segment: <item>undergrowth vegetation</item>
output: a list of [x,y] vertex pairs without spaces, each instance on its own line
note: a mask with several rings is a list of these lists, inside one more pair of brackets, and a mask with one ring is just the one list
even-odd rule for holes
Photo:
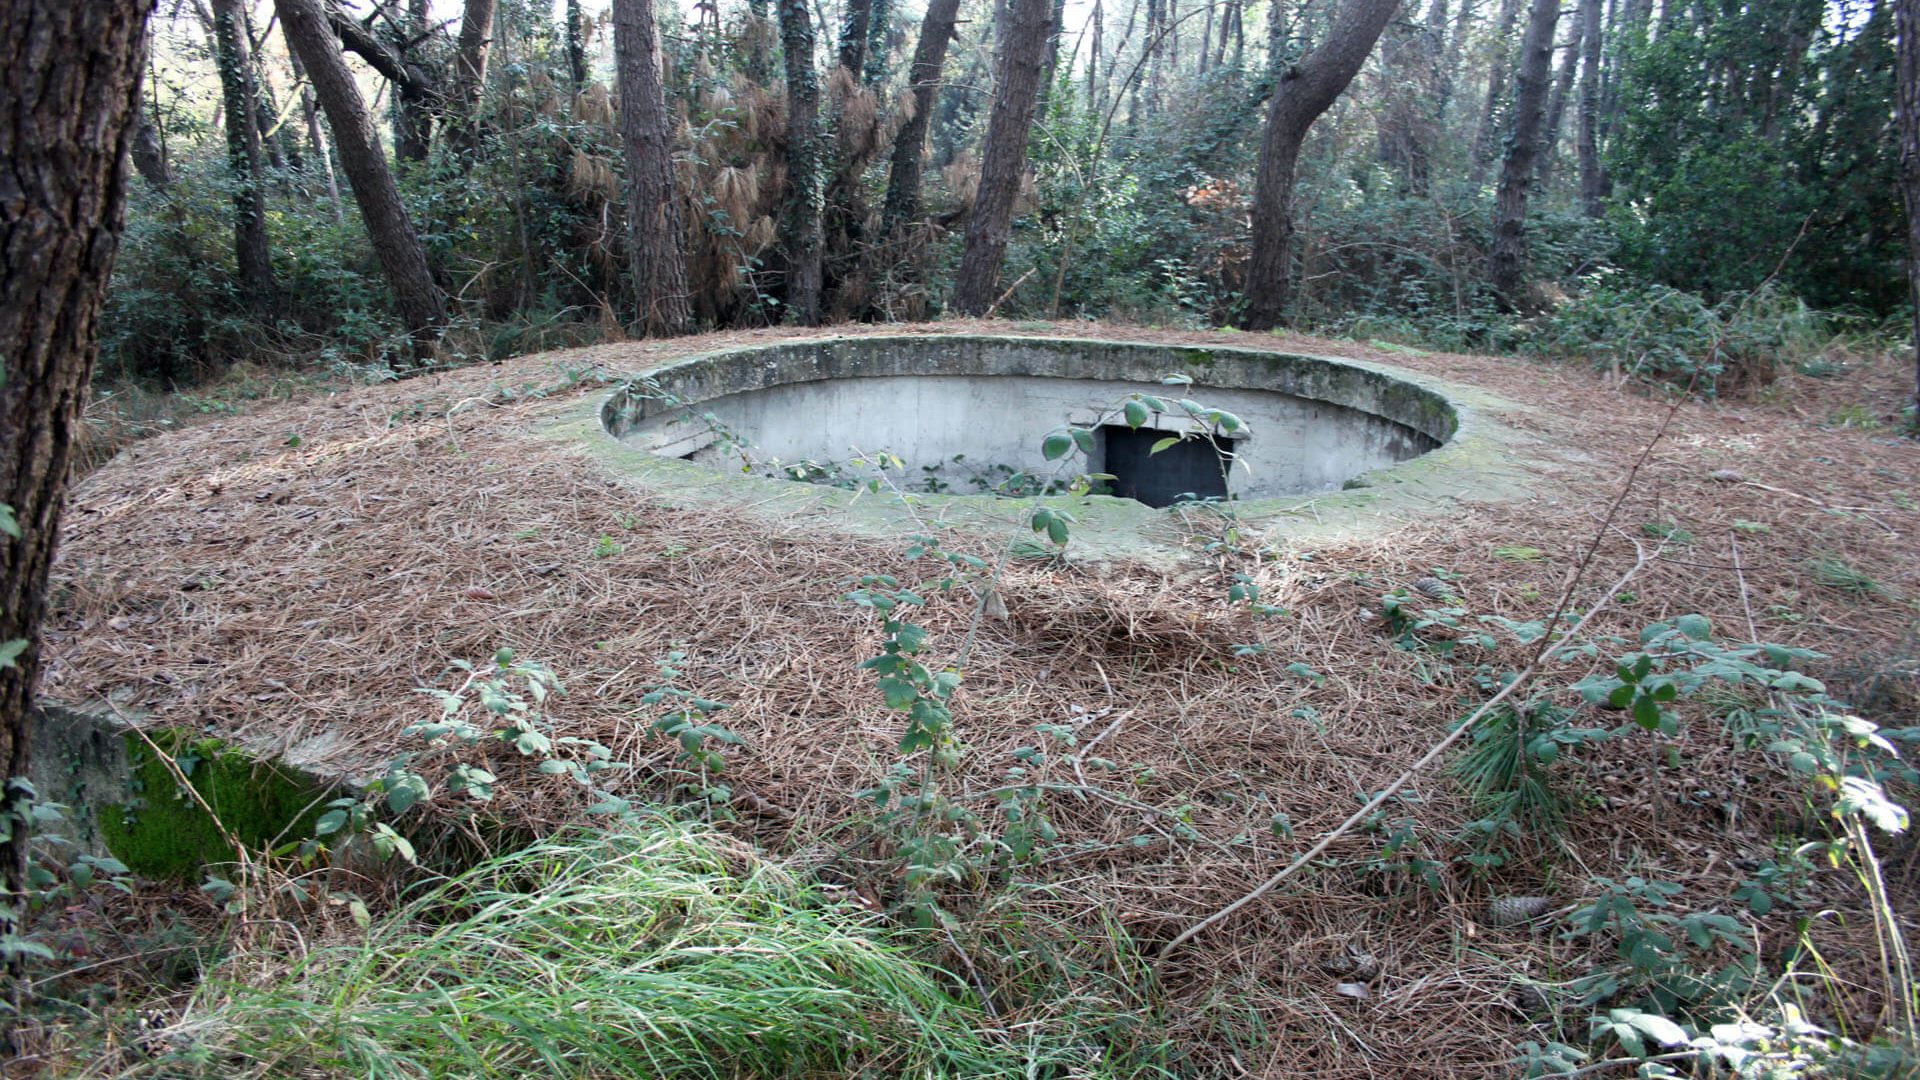
[[983,1034],[986,1016],[962,983],[914,958],[915,941],[724,836],[664,818],[639,818],[608,828],[562,835],[491,860],[417,893],[370,925],[363,941],[325,945],[260,977],[252,968],[270,958],[242,953],[202,985],[193,1021],[168,1033],[166,1050],[133,1075],[278,1076],[293,1062],[303,1075],[391,1077],[898,1075],[1018,1076],[1046,1066]]

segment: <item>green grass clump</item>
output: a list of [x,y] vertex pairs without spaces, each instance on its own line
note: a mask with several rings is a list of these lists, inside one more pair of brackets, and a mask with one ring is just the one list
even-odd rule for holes
[[728,839],[660,820],[635,821],[608,831],[570,835],[497,858],[425,892],[369,930],[365,944],[321,949],[266,985],[207,986],[202,1001],[215,1006],[190,1052],[212,1075],[366,1077],[720,1077],[822,1075],[1014,1075],[1023,1071],[1021,1058],[981,1034],[983,1014],[958,997],[947,975],[912,958],[865,914],[825,904],[813,890]]
[[1855,596],[1880,596],[1886,593],[1885,587],[1865,572],[1836,556],[1826,556],[1814,560],[1811,567],[1814,578],[1822,586]]

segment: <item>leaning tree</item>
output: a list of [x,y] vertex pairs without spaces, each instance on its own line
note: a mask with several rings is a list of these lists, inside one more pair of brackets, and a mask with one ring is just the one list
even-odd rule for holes
[[1272,97],[1257,166],[1252,228],[1252,249],[1247,268],[1244,325],[1251,330],[1273,329],[1285,315],[1289,299],[1289,267],[1292,232],[1293,191],[1300,152],[1309,129],[1353,80],[1399,5],[1399,0],[1346,0],[1324,42],[1296,63],[1282,68]]

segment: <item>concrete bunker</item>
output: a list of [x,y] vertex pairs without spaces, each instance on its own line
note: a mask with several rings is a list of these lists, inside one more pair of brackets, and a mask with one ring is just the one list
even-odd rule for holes
[[[1093,444],[1068,472],[1112,473],[1107,493],[1159,507],[1196,499],[1262,499],[1337,490],[1361,477],[1443,446],[1459,427],[1456,409],[1437,391],[1373,368],[1295,354],[1067,339],[929,335],[822,339],[714,353],[671,364],[633,380],[605,402],[600,419],[608,432],[634,449],[724,470],[857,487],[887,467],[891,484],[919,494],[1029,496],[1055,493],[1062,472],[1041,453],[1043,436],[1065,424],[1092,430]],[[1173,402],[1181,399],[1233,413],[1241,425],[1230,433],[1200,423]],[[1121,406],[1144,395],[1169,403],[1136,428],[1122,420]],[[1191,385],[1166,385],[1170,375],[1185,376]]]

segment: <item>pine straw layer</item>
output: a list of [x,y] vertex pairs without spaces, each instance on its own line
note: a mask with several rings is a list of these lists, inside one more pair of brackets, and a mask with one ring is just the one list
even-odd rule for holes
[[[125,693],[158,724],[196,727],[260,747],[296,749],[345,774],[381,765],[432,707],[414,688],[451,685],[450,661],[484,659],[502,644],[554,668],[570,691],[552,711],[562,733],[599,739],[639,767],[636,796],[672,755],[636,709],[663,654],[683,645],[688,687],[731,704],[722,721],[745,739],[727,774],[766,842],[817,852],[847,843],[810,832],[870,812],[855,796],[893,762],[900,724],[855,665],[877,651],[877,623],[842,598],[851,577],[879,571],[918,581],[931,572],[890,545],[833,536],[814,520],[745,520],[671,508],[574,450],[525,435],[527,426],[597,389],[507,396],[588,368],[614,375],[692,352],[795,335],[770,331],[589,348],[437,375],[268,410],[140,444],[78,486],[61,555],[46,693],[67,701]],[[1010,617],[986,625],[966,673],[957,724],[969,750],[951,791],[988,792],[1043,722],[1076,726],[1116,763],[1118,773],[1086,775],[1125,802],[1053,797],[1064,852],[1033,872],[1058,887],[1057,914],[1087,922],[1105,908],[1149,947],[1244,893],[1401,771],[1477,699],[1466,672],[1393,647],[1376,616],[1380,594],[1445,568],[1474,612],[1542,619],[1667,406],[1604,387],[1583,372],[1488,357],[1390,353],[1345,343],[1071,325],[1058,332],[1173,343],[1268,344],[1382,361],[1485,387],[1521,405],[1503,421],[1542,432],[1586,455],[1544,469],[1532,497],[1384,529],[1369,540],[1319,546],[1258,564],[1245,557],[1168,574],[1141,567],[1013,563],[1004,590]],[[1366,869],[1385,836],[1360,831],[1332,849],[1337,864],[1305,874],[1161,965],[1175,1036],[1200,1063],[1231,1075],[1500,1076],[1516,1040],[1549,1036],[1514,1003],[1514,979],[1577,976],[1587,947],[1477,925],[1488,897],[1543,894],[1569,905],[1592,874],[1684,882],[1683,905],[1742,913],[1728,894],[1809,804],[1770,757],[1732,751],[1717,722],[1703,718],[1675,742],[1679,769],[1643,740],[1608,747],[1563,772],[1592,802],[1569,826],[1570,852],[1517,858],[1487,881],[1449,868],[1437,893],[1395,872]],[[1594,632],[1632,637],[1644,622],[1698,610],[1727,634],[1819,649],[1840,692],[1871,692],[1886,709],[1911,711],[1920,451],[1887,433],[1817,426],[1840,402],[1896,413],[1903,393],[1899,363],[1870,361],[1842,383],[1783,382],[1764,399],[1680,407],[1576,595],[1589,604],[1632,564],[1644,522],[1687,529],[1628,587],[1639,600],[1603,615]],[[1455,783],[1425,775],[1391,816],[1420,822],[1419,854],[1444,861],[1458,852],[1443,835],[1474,815]],[[552,828],[581,805],[564,780],[513,774],[497,809],[532,828]],[[1836,875],[1815,899],[1857,917],[1820,924],[1831,956],[1864,977],[1872,944],[1857,898]],[[1352,943],[1384,963],[1366,1001],[1341,996],[1321,965]],[[1257,625],[1225,600],[1231,572],[1253,572],[1290,617]],[[972,602],[937,598],[925,615],[940,656],[958,650]],[[1842,557],[1888,590],[1878,598],[1822,587],[1812,563]],[[1890,874],[1913,900],[1912,847],[1893,853]],[[941,323],[914,332],[1023,332],[1004,323]],[[1879,1004],[1865,989],[1834,1007],[1867,1018]],[[1792,942],[1777,918],[1762,933],[1771,959]],[[1549,676],[1563,687],[1587,672],[1573,662]],[[1271,651],[1242,658],[1231,647],[1256,640]],[[1078,783],[1070,767],[1052,765],[1051,782]],[[595,558],[598,537],[614,538],[619,553]],[[1537,562],[1496,551],[1541,548]]]

